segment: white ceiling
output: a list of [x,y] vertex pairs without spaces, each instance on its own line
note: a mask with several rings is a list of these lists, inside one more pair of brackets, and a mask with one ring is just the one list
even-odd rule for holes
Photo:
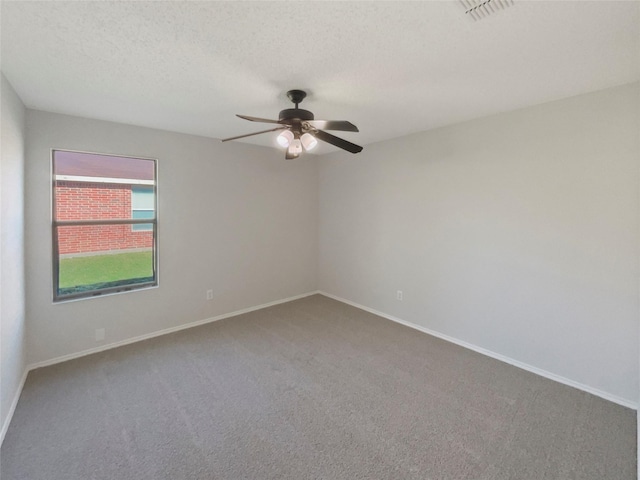
[[[344,138],[362,145],[458,122],[640,80],[640,1],[515,1],[515,5],[474,23],[457,1],[251,2],[128,2],[1,1],[1,69],[28,108],[220,138],[266,129],[270,126],[237,119],[235,113],[276,119],[280,109],[292,107],[284,93],[291,88],[307,89],[309,96],[300,106],[313,111],[318,119],[350,120],[360,128],[360,133],[338,133]],[[253,143],[272,145],[275,133],[248,138]],[[336,150],[325,143],[318,153]]]

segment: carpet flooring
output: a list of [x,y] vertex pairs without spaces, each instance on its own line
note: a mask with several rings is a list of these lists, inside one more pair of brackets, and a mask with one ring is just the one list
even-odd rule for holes
[[30,372],[1,451],[1,480],[147,479],[152,480],[247,479],[456,479],[582,479],[636,479],[636,412],[322,296],[317,295]]

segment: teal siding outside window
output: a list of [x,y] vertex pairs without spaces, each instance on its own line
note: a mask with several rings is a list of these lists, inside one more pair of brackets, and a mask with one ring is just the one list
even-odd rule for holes
[[[132,219],[139,219],[154,218],[155,214],[154,207],[154,192],[152,186],[136,186],[132,186],[131,198],[132,214]],[[131,226],[133,231],[149,231],[153,229],[153,224],[135,224]]]

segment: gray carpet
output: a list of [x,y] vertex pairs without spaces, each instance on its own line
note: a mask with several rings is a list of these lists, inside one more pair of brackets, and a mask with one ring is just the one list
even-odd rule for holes
[[30,372],[1,452],[1,480],[172,479],[421,479],[636,479],[636,425],[635,412],[321,296],[311,297]]

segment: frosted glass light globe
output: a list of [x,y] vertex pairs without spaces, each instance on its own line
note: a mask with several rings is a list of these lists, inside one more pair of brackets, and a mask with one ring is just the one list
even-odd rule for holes
[[289,130],[284,130],[277,138],[277,143],[281,146],[285,148],[289,146],[294,138],[294,137],[293,133]]
[[309,151],[316,147],[318,143],[317,139],[312,135],[308,133],[304,133],[301,137],[301,142],[303,146],[306,151]]

